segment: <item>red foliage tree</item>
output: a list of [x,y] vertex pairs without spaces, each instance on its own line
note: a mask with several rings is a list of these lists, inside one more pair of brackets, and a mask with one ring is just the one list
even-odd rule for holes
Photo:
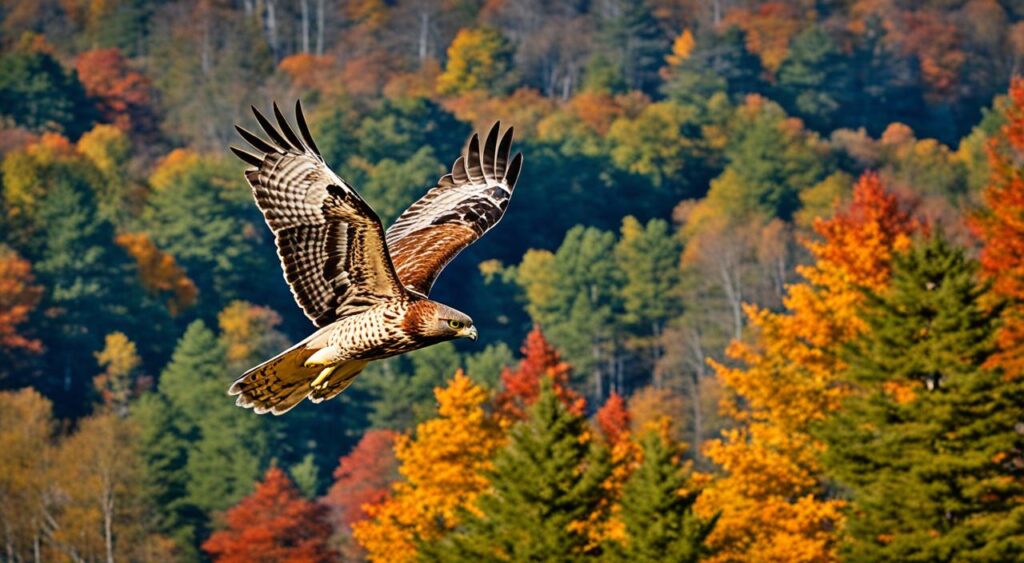
[[980,256],[983,274],[993,282],[993,292],[1009,300],[1012,305],[1007,307],[998,339],[1001,352],[992,358],[991,363],[1004,369],[1008,376],[1014,377],[1024,372],[1024,171],[1019,164],[1024,158],[1024,79],[1016,78],[1011,85],[1005,124],[989,142],[988,157],[991,172],[989,182],[983,193],[984,208],[971,222],[972,229],[981,239],[983,244]]
[[609,444],[614,445],[618,443],[628,434],[630,427],[630,416],[624,400],[618,393],[613,391],[604,404],[596,413],[596,417],[599,428]]
[[28,338],[18,332],[19,326],[27,322],[31,313],[39,303],[42,293],[42,287],[35,284],[31,269],[31,264],[12,250],[0,247],[0,347],[38,353],[42,351],[42,345],[39,340]]
[[253,493],[241,501],[227,512],[227,529],[216,532],[201,546],[215,561],[222,563],[273,562],[281,561],[302,562],[330,562],[338,557],[327,545],[332,530],[326,519],[327,507],[303,499],[284,471],[276,467],[271,467]]
[[98,100],[98,108],[105,119],[125,131],[149,131],[156,125],[152,110],[153,88],[148,77],[130,68],[127,61],[118,49],[114,48],[89,50],[81,54],[76,61],[76,69],[80,80],[88,95]]
[[368,430],[349,454],[340,458],[339,465],[333,474],[335,480],[322,502],[333,510],[334,515],[332,519],[340,530],[348,530],[353,523],[366,517],[363,505],[380,503],[387,497],[390,485],[397,477],[398,463],[393,451],[394,441],[398,434],[389,430]]
[[505,420],[524,420],[527,407],[537,399],[540,391],[540,376],[545,375],[552,378],[556,394],[564,404],[577,413],[582,413],[585,401],[569,388],[569,377],[572,369],[569,364],[561,360],[559,353],[545,338],[539,326],[535,325],[528,335],[521,349],[522,358],[519,364],[514,370],[505,367],[501,375],[502,390],[496,397],[497,410]]

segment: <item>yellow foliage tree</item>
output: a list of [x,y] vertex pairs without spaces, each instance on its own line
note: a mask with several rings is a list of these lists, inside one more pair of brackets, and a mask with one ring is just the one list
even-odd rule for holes
[[136,345],[123,332],[114,332],[106,335],[104,348],[95,354],[98,364],[105,370],[94,378],[94,386],[100,393],[105,407],[122,417],[127,416],[130,400],[134,398],[138,391],[136,379],[141,362]]
[[457,524],[459,509],[466,508],[472,510],[475,499],[489,484],[484,472],[490,468],[493,456],[504,440],[498,421],[484,409],[488,393],[459,370],[446,388],[435,388],[439,416],[416,426],[415,437],[401,436],[396,440],[395,452],[400,464],[399,471],[404,479],[394,485],[390,497],[381,503],[365,507],[370,519],[353,524],[353,536],[367,551],[370,560],[393,563],[414,560],[417,554],[415,542],[419,540],[431,541],[438,538]]
[[824,498],[819,457],[823,445],[809,434],[810,425],[836,409],[843,394],[835,376],[844,368],[837,351],[865,328],[855,312],[865,297],[862,289],[879,290],[888,282],[893,254],[908,247],[915,224],[908,213],[901,210],[895,198],[884,191],[876,175],[868,173],[856,185],[851,206],[828,221],[818,220],[814,227],[823,240],[806,244],[816,263],[798,270],[807,282],[790,286],[785,300],[786,312],[777,313],[748,305],[745,310],[757,334],[754,344],[734,342],[727,352],[744,367],[732,368],[717,363],[712,365],[733,397],[740,396],[747,407],[741,410],[734,401],[726,400],[723,408],[743,424],[706,445],[706,454],[723,469],[723,475],[705,490],[696,507],[703,516],[721,515],[708,541],[717,552],[712,561],[834,561],[842,522],[841,501]]
[[509,71],[511,64],[511,51],[507,41],[497,29],[485,28],[460,29],[447,50],[448,61],[444,71],[438,79],[437,86],[439,92],[443,94],[455,94],[480,89],[494,90],[503,82],[502,78]]

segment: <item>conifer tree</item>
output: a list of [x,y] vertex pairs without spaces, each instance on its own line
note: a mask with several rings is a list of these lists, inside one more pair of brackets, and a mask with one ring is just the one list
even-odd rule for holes
[[223,393],[230,376],[223,371],[226,361],[224,346],[201,321],[194,321],[187,329],[160,378],[157,397],[146,399],[139,415],[142,419],[143,458],[147,460],[148,480],[162,499],[160,506],[167,526],[171,527],[175,537],[184,542],[195,535],[201,537],[206,530],[213,512],[226,509],[247,494],[258,478],[268,455],[268,437],[262,420],[236,407]]
[[501,560],[506,561],[576,561],[593,551],[586,523],[601,506],[604,492],[602,486],[610,471],[607,448],[590,438],[587,419],[570,411],[558,398],[549,377],[542,381],[540,396],[530,409],[526,419],[512,427],[508,444],[495,458],[493,471],[489,472],[491,491],[479,498],[474,511],[466,511],[463,523],[442,542],[428,549],[427,559],[443,561]]
[[845,554],[850,561],[1018,561],[1024,552],[1019,538],[1024,531],[1024,510],[1019,501],[1024,490],[1019,471],[1020,452],[1024,450],[1024,437],[1021,433],[1024,380],[1004,378],[1002,372],[982,367],[993,354],[1000,310],[983,306],[987,288],[976,280],[977,265],[940,237],[932,237],[896,258],[890,289],[873,295],[862,314],[868,329],[848,347],[845,383],[853,389],[839,412],[822,423],[822,435],[828,446],[825,457],[826,467],[850,497]]
[[694,513],[693,506],[700,491],[689,488],[691,484],[684,468],[679,463],[681,453],[656,431],[648,431],[641,437],[642,461],[625,483],[618,517],[625,525],[627,539],[623,543],[609,542],[610,560],[653,563],[662,561],[691,562],[699,560],[706,550],[703,543],[715,521],[704,521]]

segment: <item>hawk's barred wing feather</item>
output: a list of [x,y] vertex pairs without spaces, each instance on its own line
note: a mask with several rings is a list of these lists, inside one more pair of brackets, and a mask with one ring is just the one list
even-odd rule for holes
[[240,135],[261,154],[255,154],[233,147],[232,151],[252,167],[245,171],[257,204],[274,235],[286,279],[300,307],[317,326],[324,326],[340,318],[359,312],[377,303],[406,294],[398,280],[384,241],[384,233],[379,218],[354,190],[328,168],[313,141],[301,110],[301,105],[296,102],[296,118],[301,138],[293,130],[275,102],[273,109],[279,130],[253,106],[253,112],[269,141],[236,125]]
[[409,290],[426,296],[440,272],[460,252],[497,224],[506,210],[522,166],[522,154],[518,153],[509,159],[513,132],[511,127],[501,135],[500,122],[494,124],[481,147],[479,134],[472,135],[462,155],[454,162],[451,173],[442,177],[436,186],[407,209],[387,231],[387,243],[400,281]]

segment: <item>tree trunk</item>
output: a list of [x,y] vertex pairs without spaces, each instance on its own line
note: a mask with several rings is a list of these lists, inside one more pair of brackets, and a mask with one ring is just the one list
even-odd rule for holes
[[428,48],[430,17],[429,13],[425,9],[420,12],[420,25],[418,45],[418,59],[421,64],[425,61],[428,55]]
[[316,46],[316,55],[323,55],[324,50],[325,16],[325,0],[317,0],[317,23]]
[[301,10],[301,48],[303,53],[308,53],[310,50],[310,42],[309,38],[310,34],[310,23],[309,0],[301,0],[300,4]]

